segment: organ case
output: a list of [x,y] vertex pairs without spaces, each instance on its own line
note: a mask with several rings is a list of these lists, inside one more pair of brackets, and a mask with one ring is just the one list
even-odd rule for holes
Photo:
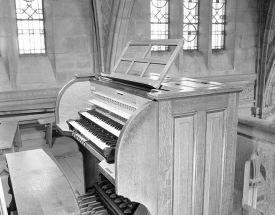
[[[167,77],[166,74],[171,65],[165,64],[162,75],[149,74],[146,79],[140,82],[140,77],[132,79],[121,74],[102,75],[98,76],[92,74],[89,78],[91,85],[91,96],[89,109],[104,108],[120,117],[124,116],[126,120],[118,136],[115,148],[114,163],[107,162],[106,158],[96,149],[76,139],[83,155],[84,175],[86,192],[97,181],[101,180],[100,173],[115,185],[117,195],[122,195],[144,205],[148,210],[148,214],[155,215],[210,214],[228,214],[232,211],[234,183],[234,173],[236,142],[237,113],[239,88],[225,85],[219,83],[187,78],[175,78]],[[70,130],[66,130],[63,125],[56,125],[63,134],[71,135]],[[171,64],[177,55],[173,53],[167,64]],[[140,46],[142,43],[130,42],[127,46],[132,44]],[[181,45],[175,48],[176,53],[180,51]],[[145,62],[144,58],[132,61]],[[169,44],[162,41],[156,45]],[[123,61],[123,53],[119,60]],[[149,43],[150,48],[154,41]]]

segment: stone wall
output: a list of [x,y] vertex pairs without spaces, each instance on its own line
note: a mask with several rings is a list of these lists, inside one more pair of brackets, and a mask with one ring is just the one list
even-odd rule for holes
[[91,6],[91,2],[88,0],[52,0],[53,27],[54,47],[54,52],[56,60],[56,76],[58,82],[66,82],[72,78],[75,73],[83,73],[92,72],[94,67],[93,63],[93,27]]
[[[26,91],[26,95],[31,95],[30,91],[40,89],[34,93],[36,97],[40,94],[43,99],[43,89],[47,92],[52,91],[50,100],[56,97],[58,90],[66,83],[73,78],[75,73],[89,73],[94,72],[95,65],[94,60],[94,28],[91,3],[91,0],[44,0],[44,17],[46,45],[46,54],[26,55],[19,55],[17,37],[17,29],[15,15],[15,5],[14,1],[0,0],[0,94],[8,101],[17,98],[16,94],[20,95],[21,91]],[[18,101],[18,105],[25,103]],[[9,98],[9,95],[13,95],[13,98]]]

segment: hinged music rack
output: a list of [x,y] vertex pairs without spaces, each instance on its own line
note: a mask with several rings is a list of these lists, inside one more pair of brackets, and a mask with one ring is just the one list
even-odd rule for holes
[[[166,39],[162,40],[158,40],[138,41],[129,41],[124,49],[117,62],[112,72],[108,77],[115,79],[121,79],[126,81],[138,83],[148,86],[152,88],[159,89],[171,66],[182,49],[183,44],[183,40],[179,39]],[[168,48],[168,52],[172,53],[169,59],[165,63],[165,60],[161,60],[145,59],[150,52],[153,46],[163,46]],[[151,65],[163,66],[163,68],[159,75],[152,75],[147,73]],[[137,52],[133,51],[129,53],[132,55],[135,57],[125,57],[126,52],[131,48],[129,47],[137,47]],[[140,72],[135,70],[133,75],[133,67],[142,67],[142,63],[144,65]],[[119,70],[119,66],[123,66],[123,71]],[[141,57],[136,57],[137,55],[141,55]],[[175,47],[173,51],[171,47]],[[125,65],[128,63],[130,65]]]

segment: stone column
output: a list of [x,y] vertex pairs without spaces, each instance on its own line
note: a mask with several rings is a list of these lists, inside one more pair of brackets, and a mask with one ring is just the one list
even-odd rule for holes
[[205,64],[208,69],[211,69],[212,46],[212,0],[201,0],[199,6],[199,38],[198,43],[199,51],[203,53],[205,61]]
[[15,1],[6,0],[2,0],[3,5],[4,19],[4,29],[3,27],[4,33],[3,40],[1,46],[1,53],[5,67],[8,72],[10,83],[13,88],[17,88],[16,87],[17,69],[19,56],[18,49],[17,30],[16,26]]

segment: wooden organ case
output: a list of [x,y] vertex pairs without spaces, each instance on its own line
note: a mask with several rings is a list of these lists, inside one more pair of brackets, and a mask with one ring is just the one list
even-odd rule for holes
[[[79,111],[79,119],[71,119],[64,124],[57,124],[58,130],[65,135],[73,137],[79,145],[79,149],[83,155],[84,177],[86,191],[103,178],[109,180],[115,187],[116,195],[124,196],[135,202],[141,203],[148,211],[138,208],[134,214],[169,215],[203,215],[231,214],[233,202],[235,157],[237,128],[238,95],[241,90],[235,87],[224,85],[219,83],[187,78],[171,78],[166,75],[182,48],[182,40],[162,40],[141,42],[130,41],[127,45],[110,75],[92,75],[88,76],[91,86],[91,96],[88,109]],[[172,53],[170,58],[164,63],[147,57],[153,45],[167,46]],[[95,133],[90,123],[94,123],[98,131],[102,127],[109,132],[104,140],[104,135]],[[159,75],[148,72],[151,66],[162,66],[162,71]],[[138,47],[138,52],[130,51],[131,58],[126,53],[133,47]],[[105,143],[98,142],[97,138]]]

